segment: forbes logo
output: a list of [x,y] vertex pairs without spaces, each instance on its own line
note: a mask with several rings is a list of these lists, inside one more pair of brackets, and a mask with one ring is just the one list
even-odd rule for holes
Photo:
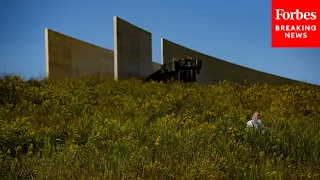
[[283,9],[275,9],[276,13],[276,17],[275,20],[315,20],[317,19],[316,12],[304,12],[304,13],[299,11],[297,8],[295,12],[287,12]]

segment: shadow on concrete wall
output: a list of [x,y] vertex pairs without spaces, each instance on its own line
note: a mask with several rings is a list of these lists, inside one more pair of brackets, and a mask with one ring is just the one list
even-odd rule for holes
[[145,80],[148,82],[148,81],[165,82],[166,82],[170,80],[176,79],[176,75],[177,76],[179,72],[175,71],[168,72],[164,73],[161,72],[161,69],[148,76],[149,77]]

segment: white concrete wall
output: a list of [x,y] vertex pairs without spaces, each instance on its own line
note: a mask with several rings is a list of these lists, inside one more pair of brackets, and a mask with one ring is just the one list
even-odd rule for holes
[[193,50],[182,46],[165,39],[162,39],[161,45],[162,53],[162,63],[172,62],[173,58],[186,58],[190,56],[194,58],[203,60],[201,73],[197,77],[197,81],[201,84],[214,84],[219,82],[223,80],[228,80],[235,83],[243,81],[245,79],[254,83],[256,82],[272,84],[280,85],[283,84],[290,84],[298,82],[298,81],[293,80],[281,77],[251,69],[224,61],[217,58],[206,55]]
[[132,77],[136,77],[144,79],[149,76],[152,72],[152,40],[151,33],[146,31],[123,20],[118,17],[114,17],[114,70],[115,68],[114,75],[115,79],[127,79]]
[[57,79],[65,77],[70,78],[79,79],[85,73],[89,75],[94,75],[98,74],[103,76],[114,77],[114,52],[110,50],[90,44],[85,42],[68,36],[54,31],[49,29],[45,29],[46,59],[46,69],[47,77],[53,79]]

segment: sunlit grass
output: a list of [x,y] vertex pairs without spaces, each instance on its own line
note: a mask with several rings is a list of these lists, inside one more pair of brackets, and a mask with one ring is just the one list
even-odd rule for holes
[[[144,83],[137,80],[115,81],[98,77],[85,77],[80,81],[66,79],[57,81],[47,80],[34,80],[24,81],[17,77],[0,78],[0,159],[0,179],[153,179],[319,179],[320,167],[320,88],[304,84],[278,87],[265,85],[255,85],[250,87],[245,83],[241,85],[234,85],[224,82],[216,86],[202,86],[190,83],[186,84],[176,82],[162,83]],[[250,118],[254,110],[259,110],[267,129],[263,134],[257,131],[245,130],[246,123]]]

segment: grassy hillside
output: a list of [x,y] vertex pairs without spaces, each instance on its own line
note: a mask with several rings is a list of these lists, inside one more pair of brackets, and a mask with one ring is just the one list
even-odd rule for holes
[[[0,179],[153,179],[294,179],[320,179],[320,88],[304,84],[280,87],[265,85],[232,85],[224,82],[217,86],[202,86],[195,84],[184,84],[176,82],[162,83],[143,83],[137,80],[119,81],[97,78],[84,78],[80,81],[68,80],[53,81],[47,80],[40,81],[34,80],[24,81],[16,77],[0,79]],[[246,124],[255,109],[261,111],[263,122],[268,128],[264,134],[257,131],[246,130]]]

